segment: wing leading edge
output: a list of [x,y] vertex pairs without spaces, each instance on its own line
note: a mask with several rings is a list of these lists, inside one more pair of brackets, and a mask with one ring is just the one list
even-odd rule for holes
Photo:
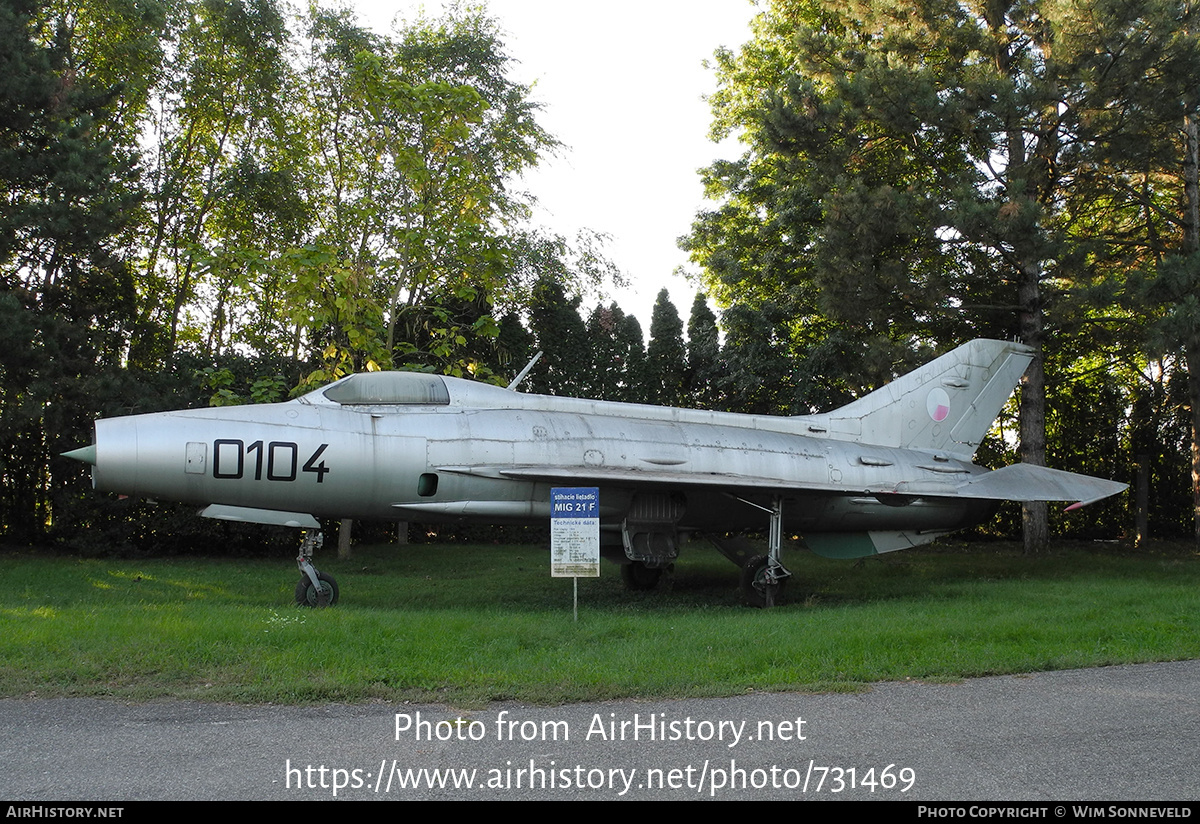
[[736,489],[756,489],[837,494],[896,494],[917,497],[940,497],[1023,502],[1073,502],[1071,510],[1117,494],[1127,488],[1127,484],[1089,476],[1020,463],[992,471],[986,471],[961,482],[940,481],[900,482],[862,487],[827,480],[820,482],[719,473],[703,473],[625,468],[542,466],[507,467],[439,467],[444,472],[578,485],[626,484],[636,486],[702,487]]

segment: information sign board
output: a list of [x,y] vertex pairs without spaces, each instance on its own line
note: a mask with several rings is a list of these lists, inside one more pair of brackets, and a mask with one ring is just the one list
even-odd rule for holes
[[551,488],[551,531],[552,577],[600,577],[599,498],[598,487],[580,488]]

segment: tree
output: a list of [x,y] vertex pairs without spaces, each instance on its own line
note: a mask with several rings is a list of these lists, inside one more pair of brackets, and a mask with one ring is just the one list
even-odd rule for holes
[[537,123],[529,89],[509,78],[510,63],[494,21],[479,10],[456,10],[439,20],[418,19],[393,38],[380,38],[361,30],[346,13],[319,12],[311,22],[307,67],[307,129],[314,153],[309,200],[315,209],[320,231],[313,240],[341,259],[345,268],[357,271],[381,314],[383,345],[395,363],[458,374],[479,367],[478,360],[459,356],[472,338],[494,338],[498,330],[490,314],[457,311],[480,302],[505,302],[512,287],[513,256],[524,251],[518,225],[527,215],[526,200],[511,188],[516,176],[557,145]]
[[[280,209],[268,207],[268,188],[289,188],[288,161],[280,157],[292,128],[286,121],[289,69],[286,62],[289,36],[283,12],[275,0],[195,0],[173,6],[164,34],[171,45],[154,75],[162,78],[151,91],[153,100],[140,114],[147,133],[146,215],[140,226],[139,321],[129,357],[137,365],[159,365],[173,359],[181,339],[195,349],[219,350],[234,337],[233,325],[250,322],[256,311],[247,307],[257,296],[253,283],[266,249],[278,249],[295,236],[296,210],[294,191],[278,195]],[[273,220],[281,210],[284,220]]]
[[687,371],[685,377],[684,395],[687,405],[705,409],[716,409],[719,401],[718,385],[720,378],[720,339],[716,316],[709,307],[705,294],[701,292],[694,299],[687,327]]
[[357,369],[402,366],[487,377],[481,353],[498,332],[490,307],[515,308],[520,298],[515,276],[531,246],[526,198],[512,186],[519,173],[557,145],[538,124],[529,88],[514,82],[495,21],[479,10],[452,9],[443,19],[418,19],[387,37],[360,28],[351,13],[314,8],[291,30],[278,0],[191,0],[170,6],[144,74],[152,79],[132,97],[131,118],[148,133],[145,187],[149,195],[140,234],[139,319],[129,355],[133,364],[167,363],[182,347],[214,358],[232,350],[266,356],[282,352],[309,365],[305,387]]
[[652,312],[649,341],[647,345],[645,380],[647,401],[664,406],[680,406],[683,402],[683,392],[687,363],[685,345],[683,339],[683,325],[677,310],[669,298],[668,291],[664,288],[658,294]]
[[[1190,445],[1193,539],[1200,544],[1200,128],[1200,103],[1194,100],[1184,115],[1179,167],[1180,173],[1179,187],[1182,191],[1178,224],[1182,230],[1182,242],[1173,254],[1163,255],[1156,261],[1154,281],[1145,293],[1165,309],[1162,321],[1151,326],[1151,342],[1155,351],[1182,351],[1187,367],[1188,381],[1187,406],[1190,410],[1191,441]],[[1194,38],[1195,22],[1189,20],[1183,31]],[[1173,164],[1168,161],[1165,167],[1170,171]]]
[[25,541],[42,535],[55,516],[54,505],[79,472],[49,458],[87,437],[101,390],[118,366],[133,312],[133,281],[120,252],[120,239],[137,204],[131,161],[105,134],[115,117],[116,89],[93,79],[75,59],[72,19],[60,11],[21,0],[0,1],[0,52],[6,64],[0,76],[0,188],[6,196],[0,219],[0,530]]
[[645,350],[641,329],[635,318],[626,315],[614,301],[606,306],[600,303],[588,318],[586,329],[592,352],[590,381],[585,394],[596,399],[623,402],[637,402],[642,399]]
[[1165,254],[1152,267],[1147,280],[1137,285],[1132,294],[1140,310],[1144,312],[1147,305],[1158,308],[1157,317],[1148,327],[1147,341],[1149,350],[1164,356],[1176,352],[1181,356],[1178,368],[1179,383],[1186,384],[1186,398],[1179,398],[1180,406],[1189,411],[1191,500],[1193,540],[1200,542],[1200,250],[1189,253],[1187,243],[1174,254]]
[[806,361],[795,352],[789,330],[792,316],[770,301],[765,301],[752,308],[743,303],[735,303],[722,312],[722,324],[726,335],[720,361],[720,380],[721,408],[726,411],[754,414],[786,415],[812,411],[808,409],[797,410],[798,389],[796,375],[799,364]]
[[621,390],[616,400],[632,403],[650,403],[647,394],[645,337],[640,323],[634,315],[628,314],[617,321],[614,333],[617,351],[625,357],[624,374],[621,383]]
[[[719,296],[794,307],[802,336],[811,335],[808,319],[825,320],[889,368],[901,351],[929,343],[940,348],[972,335],[1019,336],[1038,351],[1024,379],[1020,397],[1022,459],[1044,465],[1046,336],[1087,321],[1066,311],[1060,293],[1094,278],[1097,249],[1120,241],[1118,226],[1081,220],[1098,201],[1130,203],[1129,179],[1144,170],[1145,136],[1180,120],[1195,58],[1193,44],[1179,36],[1183,11],[1174,3],[1131,4],[1115,0],[979,3],[950,0],[899,0],[831,6],[806,0],[777,0],[756,22],[756,38],[739,53],[718,55],[722,89],[714,99],[718,133],[744,127],[750,147],[740,162],[712,166],[706,182],[723,207],[701,216],[688,243]],[[1035,551],[1047,540],[1045,506],[1026,507],[1026,546]]]
[[519,315],[515,312],[508,312],[500,319],[495,345],[495,362],[492,371],[501,375],[505,375],[511,380],[525,367],[536,352],[532,335],[522,323]]
[[578,397],[584,395],[589,385],[592,366],[592,353],[585,324],[577,311],[582,300],[578,295],[568,298],[562,282],[549,274],[539,280],[535,286],[529,311],[529,325],[536,342],[536,348],[544,353],[529,378],[532,391],[543,394],[562,395]]

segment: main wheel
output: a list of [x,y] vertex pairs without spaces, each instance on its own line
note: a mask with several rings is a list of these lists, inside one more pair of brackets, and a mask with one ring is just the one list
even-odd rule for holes
[[769,592],[773,591],[771,601],[777,603],[783,591],[787,578],[782,579],[773,583],[768,579],[767,571],[769,558],[763,554],[750,559],[742,569],[741,578],[741,589],[749,605],[760,608],[767,606]]
[[[319,605],[318,593],[307,576],[302,576],[295,587],[295,601],[297,605],[315,608]],[[333,606],[337,603],[339,595],[338,585],[335,579],[326,573],[318,571],[317,577],[321,584],[322,591],[327,597],[327,606]]]
[[652,568],[639,561],[631,561],[630,563],[621,565],[621,577],[626,588],[633,591],[647,591],[656,588],[662,576],[662,568]]

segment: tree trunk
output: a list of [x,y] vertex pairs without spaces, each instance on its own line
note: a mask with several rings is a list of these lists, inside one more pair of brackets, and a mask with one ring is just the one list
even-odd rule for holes
[[338,534],[338,555],[339,559],[345,559],[351,557],[351,543],[352,537],[353,519],[341,519]]
[[[1020,417],[1020,441],[1019,454],[1023,462],[1038,466],[1045,466],[1046,433],[1045,420],[1046,395],[1043,346],[1043,328],[1039,284],[1041,267],[1039,262],[1027,262],[1021,268],[1021,281],[1018,286],[1018,298],[1021,335],[1024,343],[1034,348],[1034,356],[1021,380]],[[1044,502],[1023,503],[1022,513],[1024,550],[1027,555],[1042,552],[1048,544],[1048,505]]]
[[1138,453],[1136,457],[1135,519],[1135,547],[1144,548],[1149,538],[1149,485],[1151,456],[1147,453]]
[[[1184,238],[1185,254],[1194,256],[1200,253],[1200,140],[1198,136],[1197,117],[1193,115],[1185,118],[1185,131],[1186,143],[1183,167],[1186,210],[1184,217]],[[1193,328],[1189,338],[1185,343],[1185,354],[1188,371],[1188,391],[1191,410],[1192,435],[1191,439],[1194,539],[1200,544],[1200,329]]]
[[1184,245],[1186,255],[1200,250],[1200,141],[1196,116],[1190,116],[1185,119],[1185,150],[1183,162],[1184,187],[1186,203],[1186,212],[1184,216]]
[[1188,393],[1190,406],[1191,428],[1191,472],[1194,520],[1194,540],[1200,544],[1200,343],[1195,332],[1185,349],[1188,369]]

